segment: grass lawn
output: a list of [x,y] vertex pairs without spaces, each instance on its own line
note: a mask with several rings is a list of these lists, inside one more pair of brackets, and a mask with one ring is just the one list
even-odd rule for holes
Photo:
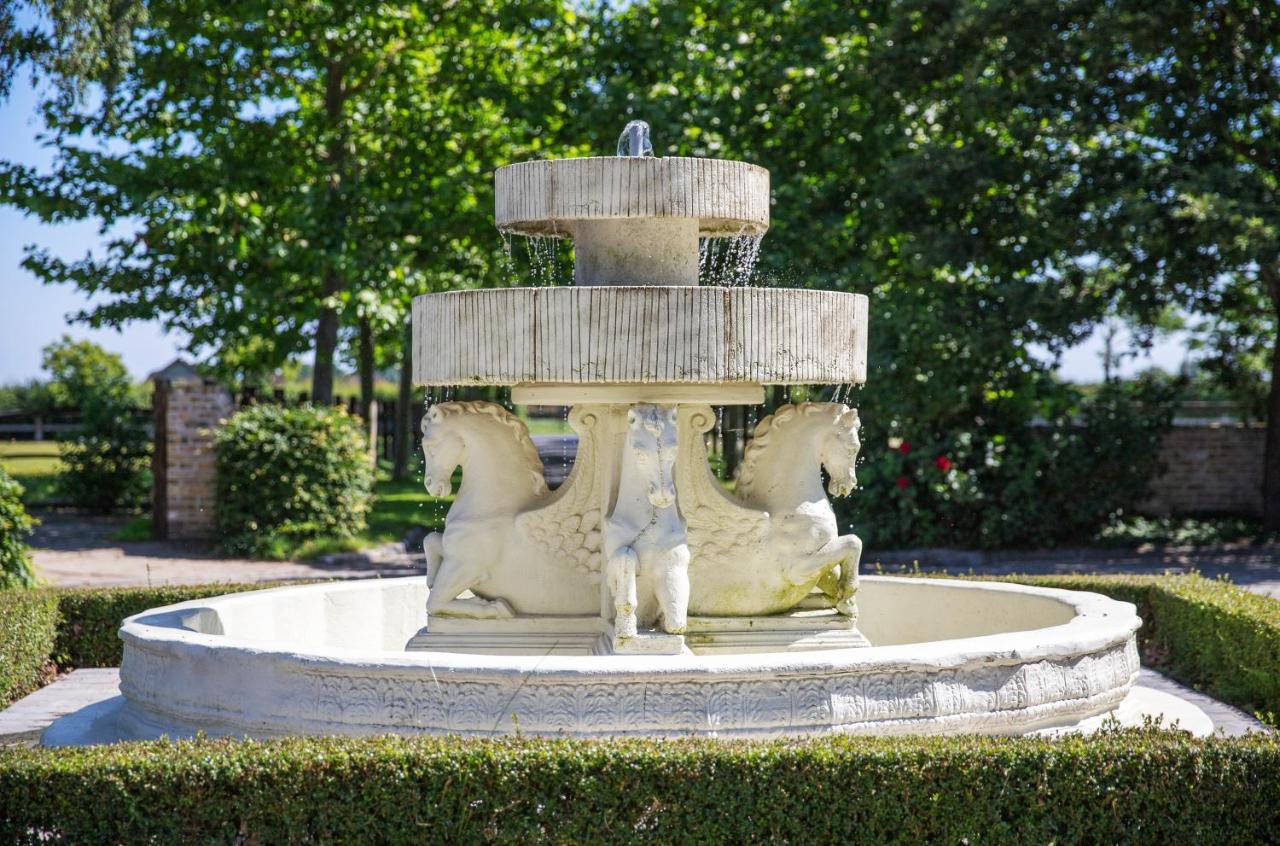
[[63,467],[60,457],[60,444],[55,441],[0,441],[0,466],[24,487],[24,503],[36,503],[58,499],[57,481]]

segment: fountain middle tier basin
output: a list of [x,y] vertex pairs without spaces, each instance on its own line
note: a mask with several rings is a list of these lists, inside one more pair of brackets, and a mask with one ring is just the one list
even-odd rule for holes
[[777,384],[862,384],[866,381],[868,301],[866,295],[820,290],[735,287],[658,286],[554,287],[469,290],[416,296],[413,305],[413,364],[415,383],[430,385],[510,385],[532,383],[593,384],[705,384],[728,383]]
[[422,577],[296,586],[224,596],[155,609],[127,619],[120,632],[125,645],[116,731],[125,738],[210,734],[262,737],[290,734],[454,733],[472,736],[515,731],[537,735],[771,737],[837,732],[1014,734],[1070,724],[1114,710],[1134,683],[1139,666],[1135,635],[1140,623],[1133,605],[1095,594],[994,583],[865,576],[861,581],[859,626],[872,647],[778,653],[653,656],[484,656],[438,652],[404,652],[404,644],[421,628],[427,588]]

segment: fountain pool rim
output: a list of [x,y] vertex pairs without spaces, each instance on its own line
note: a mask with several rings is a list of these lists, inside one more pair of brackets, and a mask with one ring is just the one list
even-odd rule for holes
[[[689,656],[488,656],[432,652],[395,652],[385,648],[416,623],[426,589],[422,577],[290,586],[196,600],[143,612],[125,620],[120,632],[125,645],[120,687],[126,702],[117,722],[124,737],[184,736],[200,731],[235,735],[421,733],[484,734],[650,735],[785,736],[831,732],[1009,734],[1072,724],[1115,708],[1133,685],[1138,667],[1135,633],[1141,623],[1132,605],[1096,594],[1003,583],[864,576],[861,603],[873,644],[878,626],[899,625],[899,632],[948,622],[938,608],[954,607],[954,619],[989,628],[1002,601],[1013,616],[1042,613],[1051,625],[930,641],[808,652]],[[350,646],[312,642],[330,621],[349,633]],[[254,636],[243,636],[254,624],[263,628]]]

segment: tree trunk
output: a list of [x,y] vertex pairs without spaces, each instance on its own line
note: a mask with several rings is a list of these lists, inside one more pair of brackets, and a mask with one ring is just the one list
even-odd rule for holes
[[368,421],[370,416],[370,407],[374,399],[374,344],[372,327],[368,319],[363,317],[359,320],[358,363],[360,390],[360,411],[362,418]]
[[[327,64],[325,79],[325,107],[331,134],[326,150],[330,172],[327,194],[327,222],[330,230],[325,233],[328,250],[340,250],[345,238],[346,213],[343,207],[341,194],[346,155],[345,137],[342,131],[343,109],[347,94],[344,83],[345,63],[331,61]],[[316,404],[332,404],[334,373],[333,363],[338,340],[339,316],[337,308],[329,303],[345,288],[345,281],[331,258],[323,283],[323,299],[317,327],[312,396]]]
[[[1271,376],[1267,408],[1263,486],[1263,526],[1265,530],[1275,532],[1280,531],[1280,336],[1273,342]],[[1267,289],[1278,325],[1280,325],[1280,264],[1262,267],[1261,275]]]
[[[334,359],[337,345],[339,316],[336,308],[325,306],[321,310],[317,327],[312,389],[312,401],[319,405],[332,404],[333,398],[334,370]],[[337,294],[342,289],[342,279],[335,272],[326,274],[324,282],[324,295],[326,299]]]
[[399,371],[398,395],[396,408],[393,474],[393,480],[402,481],[408,478],[411,449],[414,442],[412,402],[412,321],[407,319],[405,324]]

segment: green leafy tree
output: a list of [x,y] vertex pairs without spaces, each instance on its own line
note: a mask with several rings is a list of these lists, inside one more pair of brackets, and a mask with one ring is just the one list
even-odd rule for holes
[[[553,139],[561,119],[545,91],[565,85],[561,64],[572,59],[573,15],[556,2],[476,0],[452,4],[184,0],[169,4],[145,4],[144,13],[130,18],[128,56],[116,49],[113,61],[44,66],[79,81],[91,97],[58,97],[45,108],[46,142],[58,155],[52,174],[10,164],[0,169],[0,197],[50,221],[96,217],[110,233],[122,222],[137,222],[137,231],[114,237],[101,254],[68,262],[36,249],[25,264],[45,281],[71,283],[100,300],[81,317],[98,326],[155,318],[188,334],[195,351],[209,350],[222,369],[244,374],[270,371],[298,352],[314,349],[313,398],[331,401],[334,358],[344,338],[364,332],[368,343],[394,338],[410,292],[484,281],[494,273],[502,250],[489,225],[488,171],[512,158],[514,146],[532,152]],[[66,30],[65,40],[74,45],[83,28]]]
[[[1111,304],[1140,323],[1155,325],[1170,306],[1190,313],[1207,369],[1219,375],[1239,397],[1266,393],[1267,439],[1263,520],[1270,529],[1280,528],[1280,347],[1276,340],[1280,304],[1280,36],[1280,6],[1230,0],[1204,0],[1158,5],[1129,0],[946,3],[906,0],[897,4],[888,36],[896,43],[876,72],[897,84],[931,124],[921,143],[929,158],[904,185],[926,196],[946,197],[938,216],[943,231],[962,235],[964,205],[953,202],[982,187],[1009,198],[1008,227],[994,229],[981,217],[978,229],[1003,235],[980,246],[982,263],[1000,265],[1015,250],[1040,266],[1044,277],[1084,298]],[[1006,169],[984,162],[983,147],[997,151]]]
[[74,341],[65,335],[61,340],[47,346],[43,352],[43,368],[49,374],[48,391],[57,406],[78,409],[81,416],[80,430],[74,439],[63,444],[61,451],[64,470],[59,484],[77,506],[97,512],[141,506],[147,498],[150,482],[148,471],[151,443],[139,418],[133,387],[121,358],[88,341]]

